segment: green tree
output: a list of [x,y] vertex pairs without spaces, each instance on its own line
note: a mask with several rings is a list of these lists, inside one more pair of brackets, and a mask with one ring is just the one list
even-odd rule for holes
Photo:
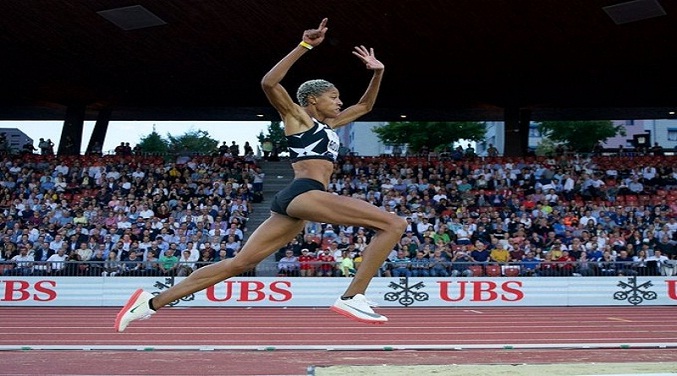
[[149,134],[141,138],[138,144],[141,152],[149,154],[158,154],[162,155],[166,154],[169,150],[169,146],[168,141],[164,139],[156,132],[155,127],[153,127],[153,131]]
[[537,124],[538,129],[544,137],[549,139],[556,143],[560,143],[568,146],[571,150],[579,152],[591,152],[597,144],[617,135],[626,136],[625,128],[622,125],[614,126],[611,121],[545,121]]
[[274,121],[269,124],[267,129],[267,133],[260,132],[257,138],[261,144],[267,137],[272,141],[274,145],[278,145],[279,150],[287,150],[287,140],[284,132],[284,128],[280,121]]
[[425,145],[430,150],[441,150],[459,140],[483,141],[486,131],[484,122],[392,122],[372,129],[381,141],[387,144],[407,144],[412,151],[419,152]]
[[556,154],[556,150],[557,146],[551,139],[547,138],[543,138],[542,140],[537,146],[535,150],[535,154],[538,156],[553,156]]
[[190,130],[182,135],[175,137],[168,133],[169,149],[170,151],[176,153],[183,153],[187,152],[192,153],[207,154],[211,154],[216,152],[218,145],[218,140],[212,138],[207,131],[201,130]]

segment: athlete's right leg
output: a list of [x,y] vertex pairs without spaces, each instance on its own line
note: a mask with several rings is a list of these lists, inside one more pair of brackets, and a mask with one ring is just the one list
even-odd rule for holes
[[234,258],[228,259],[200,268],[179,283],[153,297],[151,294],[138,290],[118,314],[115,325],[117,331],[123,331],[131,321],[145,318],[155,312],[150,309],[146,310],[142,303],[151,299],[153,307],[156,310],[175,300],[204,289],[217,283],[250,270],[267,257],[291,241],[294,237],[300,233],[304,226],[304,220],[292,218],[273,212],[270,217],[255,230]]
[[310,191],[296,197],[287,208],[287,212],[296,217],[312,221],[365,227],[376,230],[376,234],[363,252],[363,259],[358,270],[343,295],[334,304],[331,309],[336,312],[361,322],[370,323],[382,323],[387,321],[386,317],[373,311],[370,303],[364,295],[369,284],[395,245],[400,239],[406,227],[406,221],[392,213],[388,213],[365,201],[320,191]]

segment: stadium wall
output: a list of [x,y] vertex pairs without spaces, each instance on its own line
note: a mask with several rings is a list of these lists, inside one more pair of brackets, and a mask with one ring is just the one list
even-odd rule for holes
[[[473,278],[374,278],[366,295],[381,306],[394,307],[426,307],[549,306],[620,306],[657,305],[668,306],[677,305],[677,277],[535,277],[521,278],[495,277]],[[131,277],[1,277],[0,282],[0,307],[106,306],[122,306],[138,287],[156,294],[178,282],[183,278]],[[173,303],[178,307],[329,307],[348,285],[350,278],[326,278],[238,277],[228,280]]]

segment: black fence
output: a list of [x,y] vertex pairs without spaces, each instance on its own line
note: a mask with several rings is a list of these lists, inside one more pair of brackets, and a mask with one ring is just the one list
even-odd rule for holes
[[[36,262],[28,264],[24,262],[15,263],[5,261],[0,263],[0,269],[5,276],[51,276],[55,277],[70,276],[81,276],[134,277],[162,276],[171,277],[187,276],[197,269],[213,263],[197,262],[185,263],[179,262],[173,267],[162,268],[157,262],[150,263],[141,261],[137,262],[129,261],[104,262],[84,261],[70,261]],[[240,275],[243,276],[256,276],[255,269]]]
[[[677,276],[677,262],[671,261],[660,263],[656,261],[649,261],[641,263],[625,262],[547,262],[504,263],[423,262],[385,262],[379,270],[377,276],[384,277],[495,277],[503,276],[512,277],[560,277],[575,276],[579,277],[622,276]],[[79,261],[18,263],[5,261],[0,263],[0,269],[4,276],[82,276],[137,277],[149,276],[156,277],[175,277],[188,276],[194,271],[213,262],[205,262],[178,263],[173,267],[164,268],[155,263],[123,261],[115,262],[83,262]],[[337,277],[354,275],[359,264],[351,268],[342,266],[341,263],[312,262],[300,264],[279,263],[260,274],[296,277]],[[256,269],[239,275],[252,277],[257,275]]]

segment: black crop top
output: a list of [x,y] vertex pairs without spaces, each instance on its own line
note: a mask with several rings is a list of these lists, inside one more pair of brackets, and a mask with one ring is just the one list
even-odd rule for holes
[[340,143],[338,135],[327,125],[313,118],[314,126],[303,132],[286,136],[290,155],[293,161],[309,159],[325,159],[333,162],[337,160]]

